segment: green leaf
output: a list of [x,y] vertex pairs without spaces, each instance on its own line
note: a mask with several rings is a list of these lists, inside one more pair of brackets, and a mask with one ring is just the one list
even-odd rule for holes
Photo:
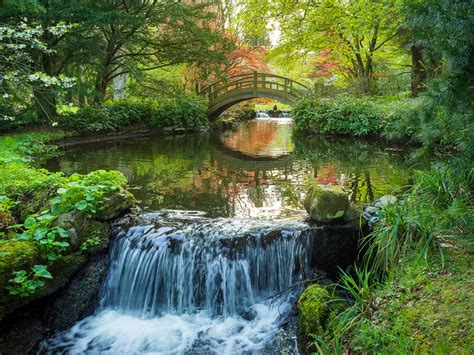
[[61,213],[62,211],[62,205],[60,203],[56,203],[51,206],[51,212],[56,215]]
[[37,218],[38,221],[43,222],[49,223],[55,219],[56,217],[54,215],[47,213],[49,214],[45,214],[38,217]]
[[36,276],[45,278],[52,279],[52,276],[48,270],[46,265],[34,265],[33,268],[32,268]]
[[33,229],[36,225],[37,224],[36,219],[32,216],[31,216],[27,218],[24,223],[25,228],[29,229]]
[[60,237],[65,238],[67,238],[69,235],[67,231],[62,228],[58,227],[57,226],[57,231],[60,236]]
[[40,226],[42,227],[38,227],[34,232],[34,234],[33,234],[35,239],[38,240],[44,237],[48,231],[48,228],[45,226]]
[[83,200],[80,201],[75,204],[75,208],[80,211],[85,211],[83,210],[87,209],[88,205],[87,201]]

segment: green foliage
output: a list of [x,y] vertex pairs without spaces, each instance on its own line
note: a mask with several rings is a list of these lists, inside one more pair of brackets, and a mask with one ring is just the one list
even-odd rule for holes
[[31,269],[30,273],[24,270],[16,271],[14,273],[15,277],[8,281],[14,285],[5,287],[11,295],[17,295],[21,297],[27,297],[31,295],[36,293],[39,288],[43,287],[45,283],[42,279],[52,279],[52,276],[47,269],[47,265],[34,265]]
[[373,290],[375,286],[374,278],[371,271],[367,267],[363,267],[355,266],[353,272],[354,276],[344,272],[341,273],[340,280],[340,284],[341,288],[347,292],[357,305],[361,307],[360,311],[365,313],[369,310],[372,305],[373,297]]
[[96,235],[87,239],[85,242],[83,242],[80,248],[81,252],[86,252],[90,249],[100,245],[101,244],[100,237]]
[[381,129],[381,119],[376,107],[368,101],[344,96],[334,99],[324,99],[308,100],[301,103],[293,109],[293,115],[296,128],[298,130],[313,132],[324,134],[367,136],[379,133]]
[[11,210],[17,203],[6,196],[4,195],[0,195],[0,212],[7,212]]
[[398,0],[384,1],[372,1],[368,0],[350,1],[327,0],[315,2],[307,1],[289,1],[283,0],[261,1],[250,0],[243,4],[242,15],[250,32],[267,32],[267,25],[269,18],[278,23],[281,36],[277,47],[270,54],[286,67],[302,63],[297,60],[305,57],[304,66],[308,68],[308,63],[317,61],[322,53],[329,52],[322,57],[329,68],[329,77],[334,75],[343,79],[355,79],[364,93],[370,90],[370,82],[379,63],[392,64],[394,54],[400,53],[395,43],[402,15]]
[[474,38],[472,34],[474,30],[474,19],[472,15],[473,0],[449,1],[421,1],[405,0],[404,3],[407,14],[407,25],[415,34],[415,39],[423,46],[425,57],[434,59],[440,75],[427,83],[426,104],[424,114],[420,116],[417,135],[425,147],[432,148],[441,145],[448,151],[462,154],[470,159],[474,157],[474,103],[472,99],[474,95]]
[[381,134],[386,138],[393,140],[412,141],[419,142],[418,136],[420,128],[420,117],[426,113],[426,101],[422,98],[418,98],[416,99],[410,98],[385,102],[380,100],[376,103],[379,113],[383,118],[383,130]]
[[112,171],[98,170],[90,173],[84,176],[78,174],[74,174],[70,176],[62,187],[57,190],[58,195],[50,201],[52,214],[58,214],[70,211],[75,209],[91,217],[107,206],[108,194],[114,191],[121,189],[126,183],[126,179],[123,174],[117,171]]
[[438,251],[442,262],[444,262],[443,244],[454,238],[464,238],[474,231],[474,211],[472,191],[474,180],[472,167],[454,168],[450,166],[437,166],[426,172],[416,172],[414,186],[407,195],[405,195],[402,202],[389,205],[381,212],[381,222],[376,225],[374,231],[365,241],[368,248],[367,260],[373,263],[373,268],[379,272],[386,273],[397,264],[403,256],[414,252],[425,260],[433,249]]
[[52,261],[57,259],[59,255],[69,247],[69,243],[63,240],[64,239],[68,238],[68,232],[62,228],[52,225],[52,223],[56,218],[56,216],[49,213],[49,211],[46,211],[39,215],[32,215],[28,217],[22,225],[13,226],[21,231],[16,238],[18,240],[33,241],[37,246],[42,258]]
[[61,139],[67,136],[71,135],[71,133],[58,130],[50,132],[46,131],[41,131],[29,133],[24,133],[0,136],[0,164],[16,161],[25,162],[30,155],[34,155],[38,150],[37,146],[41,146],[39,153],[55,150],[57,148],[46,148],[45,143]]
[[194,127],[207,126],[207,103],[204,98],[194,95],[189,94],[187,95],[179,95],[173,98],[167,99],[160,101],[147,100],[107,102],[103,105],[95,106],[87,106],[74,113],[69,113],[59,117],[60,126],[88,131],[114,131],[124,129],[128,127],[143,128],[163,128],[167,127],[182,128],[190,128]]

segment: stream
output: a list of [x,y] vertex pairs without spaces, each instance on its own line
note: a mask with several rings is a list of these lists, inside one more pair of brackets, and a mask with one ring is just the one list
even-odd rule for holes
[[292,133],[291,117],[272,118],[263,112],[254,120],[242,123],[234,129],[220,134],[201,134],[176,137],[148,137],[81,145],[66,150],[63,155],[48,162],[46,168],[55,171],[86,173],[98,169],[118,169],[127,177],[132,191],[139,201],[142,212],[132,223],[118,224],[110,252],[111,266],[101,291],[100,305],[94,314],[78,322],[70,329],[55,335],[41,344],[41,352],[78,354],[89,353],[227,354],[296,352],[295,336],[284,329],[301,289],[300,282],[314,273],[315,255],[312,251],[322,231],[307,222],[301,202],[310,183],[341,185],[347,190],[352,202],[367,203],[383,195],[403,188],[409,180],[405,151],[378,141],[320,137],[299,138]]

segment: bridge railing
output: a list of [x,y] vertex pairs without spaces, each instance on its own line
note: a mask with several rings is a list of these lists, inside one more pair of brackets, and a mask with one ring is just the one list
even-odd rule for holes
[[254,73],[236,75],[229,78],[214,83],[198,91],[208,96],[209,101],[213,101],[220,97],[228,97],[232,92],[246,89],[255,91],[262,90],[274,90],[284,93],[284,95],[295,98],[299,97],[309,90],[308,87],[291,79],[281,76],[272,74],[253,72]]

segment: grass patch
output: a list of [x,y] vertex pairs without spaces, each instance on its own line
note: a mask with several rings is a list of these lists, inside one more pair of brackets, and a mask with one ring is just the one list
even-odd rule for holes
[[40,150],[51,150],[51,148],[45,148],[50,146],[45,145],[49,142],[61,139],[67,136],[70,136],[74,133],[62,131],[48,132],[42,132],[22,133],[0,136],[0,162],[27,162],[29,155],[40,154],[44,152]]
[[355,327],[352,335],[351,348],[356,351],[391,353],[450,353],[469,354],[474,352],[474,334],[472,326],[474,322],[473,255],[471,248],[460,245],[445,251],[447,268],[441,268],[436,259],[429,264],[421,263],[415,256],[414,260],[406,261],[390,273],[386,283],[374,292],[374,314],[370,317],[366,317]]

